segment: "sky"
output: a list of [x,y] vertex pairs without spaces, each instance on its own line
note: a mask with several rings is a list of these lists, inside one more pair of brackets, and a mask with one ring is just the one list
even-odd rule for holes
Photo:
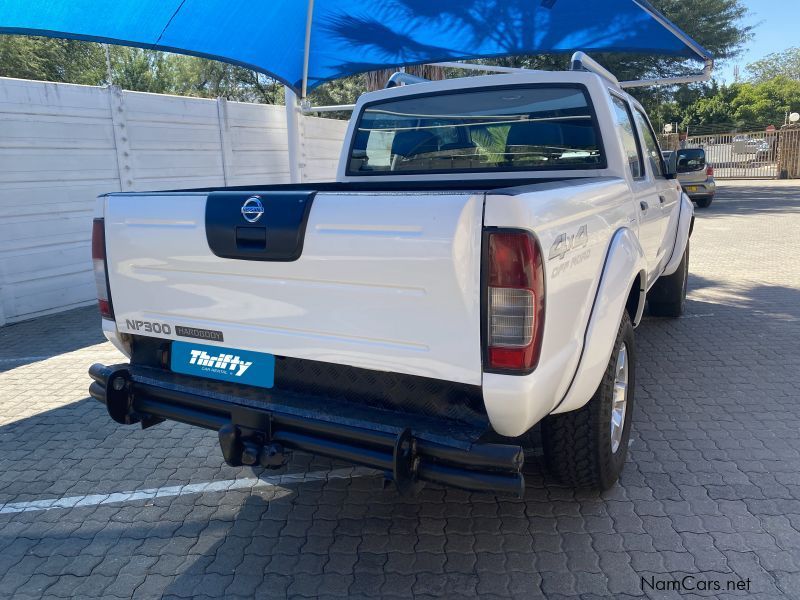
[[748,75],[745,70],[746,65],[755,61],[771,53],[781,51],[791,47],[800,47],[800,0],[742,0],[751,13],[743,20],[746,24],[755,26],[753,39],[746,45],[745,50],[739,58],[727,62],[716,69],[716,77],[729,83],[734,81],[734,67],[737,63],[740,67],[740,77],[744,78]]

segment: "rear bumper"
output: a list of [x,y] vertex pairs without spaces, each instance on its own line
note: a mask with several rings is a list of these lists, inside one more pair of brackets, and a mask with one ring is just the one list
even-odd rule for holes
[[[696,183],[686,183],[682,185],[684,191],[691,200],[713,197],[716,191],[716,186],[715,181],[711,180],[712,181],[706,180],[708,181]],[[693,187],[695,191],[688,191]]]
[[[232,465],[281,466],[283,450],[296,450],[329,457],[381,470],[396,483],[401,492],[411,491],[421,482],[431,482],[473,491],[484,491],[521,497],[524,490],[523,467],[525,454],[520,446],[473,441],[456,423],[442,421],[441,429],[430,419],[423,423],[418,419],[388,414],[385,410],[365,409],[345,414],[332,410],[328,402],[320,403],[318,398],[284,398],[271,393],[262,406],[239,403],[234,396],[208,392],[207,382],[125,364],[109,366],[95,364],[88,371],[93,380],[89,390],[92,397],[105,404],[111,417],[122,425],[139,423],[146,428],[165,420],[172,420],[217,431],[225,461]],[[299,399],[305,409],[297,409]]]

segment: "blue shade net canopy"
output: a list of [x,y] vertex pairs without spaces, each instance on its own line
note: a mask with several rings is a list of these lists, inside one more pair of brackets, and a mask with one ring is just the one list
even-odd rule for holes
[[0,0],[0,33],[48,36],[125,45],[193,55],[240,65],[273,77],[302,94],[329,80],[363,72],[404,65],[526,54],[565,53],[576,51],[660,54],[708,61],[711,55],[644,0]]

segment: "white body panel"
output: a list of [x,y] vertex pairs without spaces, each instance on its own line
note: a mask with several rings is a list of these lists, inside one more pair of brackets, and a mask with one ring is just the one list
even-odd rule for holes
[[568,390],[553,412],[567,412],[582,407],[594,393],[601,381],[608,364],[628,297],[637,275],[644,279],[646,271],[646,262],[644,254],[637,238],[630,229],[620,229],[615,233],[608,251],[607,265],[603,273],[592,309],[592,314],[585,334],[581,359]]
[[[495,429],[502,434],[512,436],[520,435],[556,408],[568,391],[582,357],[586,330],[613,235],[618,230],[629,231],[635,239],[636,224],[630,223],[630,190],[623,179],[604,178],[546,184],[529,193],[511,197],[489,196],[486,204],[485,227],[518,227],[521,222],[532,230],[540,243],[544,256],[546,291],[545,321],[540,363],[534,372],[526,376],[508,376],[488,373],[484,375],[484,398],[489,416]],[[588,234],[588,243],[572,249],[563,256],[550,257],[549,252],[559,235],[575,236],[584,226]],[[622,292],[627,300],[629,284]],[[619,322],[617,318],[612,325],[616,332]]]
[[[435,82],[386,90],[363,96],[353,114],[357,116],[364,103],[386,98],[463,88],[534,83],[582,83],[590,91],[605,150],[606,168],[592,170],[492,173],[491,179],[508,180],[508,188],[485,193],[379,192],[318,193],[312,208],[301,259],[287,263],[229,260],[216,257],[208,248],[203,228],[205,194],[110,196],[104,202],[110,284],[119,332],[128,332],[127,320],[143,320],[225,331],[224,346],[481,385],[489,419],[497,433],[519,436],[550,413],[577,409],[590,399],[607,364],[623,311],[632,306],[635,325],[641,318],[646,291],[664,271],[674,270],[688,238],[691,203],[679,202],[679,185],[646,169],[647,177],[634,181],[615,124],[609,91],[623,92],[595,74],[534,72]],[[481,236],[486,227],[525,229],[535,236],[543,253],[546,303],[541,356],[537,368],[525,377],[482,371]],[[339,169],[340,182],[486,180],[487,174],[347,176],[350,144],[345,144]],[[567,240],[567,252],[550,252],[560,240]],[[531,177],[562,180],[532,185]],[[352,137],[355,118],[347,134]]]
[[318,194],[313,203],[301,258],[294,262],[242,261],[217,257],[209,250],[204,227],[206,194],[109,196],[105,209],[109,279],[119,331],[177,340],[173,335],[131,329],[126,322],[144,321],[168,324],[174,332],[176,325],[224,331],[224,346],[474,384],[481,382],[480,323],[480,244],[483,197],[460,194],[374,195],[376,194]]

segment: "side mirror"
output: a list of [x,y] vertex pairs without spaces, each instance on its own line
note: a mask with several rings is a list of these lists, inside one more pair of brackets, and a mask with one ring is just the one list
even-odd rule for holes
[[663,152],[663,156],[665,165],[665,177],[668,179],[675,179],[677,176],[677,153],[673,151]]

